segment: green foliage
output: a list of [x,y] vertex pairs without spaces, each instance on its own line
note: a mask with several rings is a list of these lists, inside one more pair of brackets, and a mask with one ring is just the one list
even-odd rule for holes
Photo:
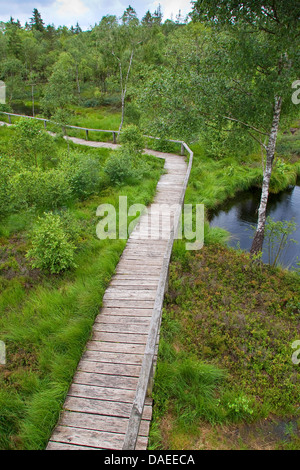
[[260,266],[252,263],[249,255],[213,244],[205,247],[199,252],[184,252],[183,247],[176,244],[170,269],[169,288],[166,295],[154,389],[154,414],[150,438],[150,444],[163,449],[171,449],[173,436],[185,432],[185,448],[191,448],[209,423],[229,424],[247,422],[247,427],[256,420],[271,415],[288,416],[298,416],[299,385],[296,367],[291,361],[293,340],[298,339],[299,299],[299,280],[295,274],[272,269],[268,266]]
[[279,265],[282,257],[285,251],[291,243],[298,243],[290,237],[297,229],[297,225],[294,220],[288,221],[275,221],[270,217],[268,217],[266,223],[265,236],[265,240],[267,249],[268,257],[268,263],[273,267]]
[[38,166],[38,156],[41,155],[41,162],[44,167],[46,162],[55,156],[56,151],[53,139],[45,130],[41,128],[41,123],[33,119],[21,118],[15,126],[16,132],[16,137],[13,148],[14,152],[22,159],[23,163],[29,166]]
[[66,52],[62,52],[59,57],[53,68],[53,70],[46,87],[45,86],[44,95],[41,102],[44,112],[48,115],[55,115],[55,113],[64,111],[67,106],[74,102],[74,97],[75,85],[74,80],[75,76],[74,61],[70,53]]
[[[7,366],[0,368],[0,397],[1,413],[4,419],[0,421],[0,448],[5,449],[44,449],[58,418],[72,378],[91,332],[92,325],[101,305],[105,290],[112,276],[125,245],[124,240],[98,240],[95,233],[97,221],[95,213],[99,204],[108,202],[118,207],[119,196],[127,194],[129,206],[134,203],[149,204],[154,196],[158,179],[162,173],[163,161],[147,155],[143,156],[147,165],[147,171],[134,181],[134,185],[104,188],[91,197],[82,201],[73,200],[68,211],[61,207],[50,215],[51,223],[46,223],[45,215],[38,220],[33,232],[39,232],[42,225],[42,237],[37,235],[35,247],[40,263],[44,263],[45,252],[49,254],[48,268],[32,269],[30,258],[24,255],[33,248],[30,240],[31,226],[34,221],[35,211],[11,213],[0,227],[1,238],[0,257],[0,269],[4,266],[0,278],[0,338],[7,346]],[[80,147],[75,151],[72,143],[67,156],[65,140],[55,140],[55,145],[60,148],[58,167],[54,170],[64,175],[68,184],[72,174],[72,166],[81,168],[84,158],[103,163],[109,154],[108,149],[95,149]],[[67,264],[71,260],[77,265],[76,269],[71,267],[54,274],[49,273],[52,267],[56,271],[63,266],[51,266],[56,259],[57,248],[51,254],[51,248],[58,240],[62,241],[59,245],[63,255],[67,254]],[[5,164],[10,165],[9,170],[13,175],[24,171],[19,161],[5,156]],[[0,129],[1,136],[8,134],[13,138],[13,129]],[[74,255],[69,256],[69,249]]]
[[219,413],[217,397],[217,391],[224,380],[226,374],[222,370],[209,364],[202,363],[192,358],[185,359],[168,362],[159,362],[155,379],[157,383],[154,397],[158,402],[160,406],[160,412],[165,411],[168,404],[172,400],[172,406],[175,411],[178,422],[187,427],[195,425],[201,418],[213,423],[219,422],[221,418]]
[[71,200],[72,192],[71,188],[63,172],[56,169],[52,169],[44,171],[38,168],[33,170],[23,170],[13,176],[10,181],[11,201],[12,206],[15,211],[19,211],[31,207],[37,208],[38,210],[47,209],[54,209],[66,204]]
[[72,152],[68,154],[64,153],[59,164],[59,168],[63,173],[71,188],[73,198],[83,200],[100,191],[101,186],[100,165],[99,159],[94,157],[77,152],[72,151]]
[[11,196],[9,180],[16,170],[17,165],[15,161],[12,157],[8,157],[3,154],[0,158],[0,217],[3,217],[11,211]]
[[135,172],[134,171],[131,155],[127,149],[119,149],[112,154],[108,159],[104,167],[104,171],[108,178],[111,184],[119,184],[123,183],[127,181],[134,176]]
[[135,125],[131,124],[123,128],[122,132],[120,135],[120,143],[124,145],[122,146],[127,149],[129,153],[133,156],[140,156],[144,148],[145,144],[143,135],[140,129]]
[[250,400],[244,395],[238,395],[238,396],[234,398],[226,404],[229,411],[228,413],[228,417],[229,417],[234,421],[240,421],[246,418],[246,419],[253,414],[253,410],[251,400]]
[[74,260],[74,256],[76,247],[70,239],[59,215],[51,213],[45,213],[44,216],[39,218],[33,230],[31,238],[32,247],[28,252],[26,256],[32,260],[31,264],[33,268],[37,268],[51,273],[52,274],[56,274],[76,266]]

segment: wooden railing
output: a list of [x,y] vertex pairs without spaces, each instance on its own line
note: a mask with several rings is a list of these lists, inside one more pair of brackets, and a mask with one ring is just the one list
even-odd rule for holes
[[87,141],[88,139],[88,133],[91,132],[111,133],[113,138],[113,143],[115,144],[117,140],[117,136],[119,133],[119,131],[113,130],[109,130],[95,129],[83,127],[69,125],[63,124],[59,124],[49,119],[36,117],[33,116],[21,115],[13,113],[0,111],[1,114],[4,114],[8,116],[9,125],[10,124],[12,124],[11,117],[11,116],[27,118],[43,121],[44,123],[44,127],[46,130],[47,126],[47,122],[55,125],[59,125],[62,129],[64,133],[66,128],[81,130],[85,131],[86,139]]
[[[169,265],[175,236],[177,236],[181,214],[178,212],[174,217],[174,221],[170,236],[164,256],[162,268],[159,281],[159,285],[157,290],[153,312],[151,319],[149,332],[148,336],[139,379],[126,434],[124,439],[123,450],[135,450],[137,440],[147,392],[152,390],[154,367],[154,361],[156,349],[156,345],[161,322],[164,296],[167,289]],[[193,153],[184,141],[172,141],[181,143],[183,148],[189,153],[189,162],[180,198],[179,207],[183,206],[185,194],[191,170],[193,159]]]
[[[22,118],[26,118],[38,120],[44,122],[44,128],[47,129],[47,123],[54,124],[52,125],[60,126],[65,134],[65,129],[67,128],[85,131],[85,137],[87,141],[88,139],[89,132],[111,133],[113,142],[115,145],[117,142],[117,136],[121,133],[120,131],[112,130],[95,129],[64,124],[59,124],[49,119],[32,116],[24,115],[17,114],[8,112],[0,111],[0,113],[6,115],[8,119],[9,124],[12,124],[11,116]],[[168,141],[173,143],[177,143],[181,145],[181,155],[184,155],[184,142],[170,139],[167,139]],[[144,137],[149,139],[160,140],[160,138],[146,135]]]
[[[156,294],[155,302],[150,324],[150,328],[145,349],[135,397],[133,403],[127,430],[124,441],[123,450],[134,450],[136,445],[146,397],[149,390],[151,394],[153,380],[154,368],[154,361],[156,350],[156,345],[161,323],[164,296],[167,288],[169,265],[175,236],[177,236],[181,213],[175,213],[173,226],[164,256],[162,268],[159,281],[159,285]],[[189,162],[180,197],[179,208],[183,206],[185,194],[191,170],[193,159],[193,153],[184,141],[167,139],[169,142],[181,144],[181,155],[184,155],[185,149],[189,156]],[[74,129],[85,130],[87,140],[89,131],[102,132],[110,132],[113,136],[113,142],[116,143],[116,135],[119,135],[120,131],[84,128],[76,126],[67,125],[61,127],[66,127]],[[30,116],[24,116],[0,111],[2,113],[8,115],[9,123],[11,123],[11,116],[26,117],[43,121],[45,129],[48,122],[54,122],[43,118],[38,118]],[[145,135],[144,138],[160,140],[161,138]]]

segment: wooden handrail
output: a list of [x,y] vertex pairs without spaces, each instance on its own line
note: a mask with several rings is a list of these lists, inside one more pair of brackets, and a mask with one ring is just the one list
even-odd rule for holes
[[[161,322],[164,297],[167,287],[169,265],[174,241],[178,231],[181,213],[179,211],[175,214],[173,226],[164,256],[163,263],[150,324],[150,329],[148,335],[135,397],[134,399],[122,450],[135,450],[137,440],[145,402],[149,385],[153,377],[154,358],[155,356],[157,339]],[[189,162],[180,197],[179,207],[182,208],[193,161],[193,153],[184,141],[178,140],[166,139],[168,142],[181,144],[181,154],[183,155],[185,149],[189,155]],[[115,143],[115,135],[121,133],[118,131],[83,128],[76,126],[67,125],[63,127],[85,130],[87,137],[88,131],[105,132],[109,132],[113,133]],[[11,116],[26,117],[39,120],[46,122],[54,122],[47,119],[21,115],[0,111],[2,113]],[[158,140],[162,140],[158,137],[145,135],[143,137]]]
[[[133,404],[123,445],[123,450],[135,450],[137,440],[145,402],[149,385],[152,379],[157,338],[159,331],[161,322],[164,297],[167,287],[169,265],[175,236],[177,236],[181,213],[177,212],[174,217],[174,221],[165,253],[157,291],[146,345],[135,397]],[[193,158],[193,153],[186,143],[181,141],[176,141],[182,143],[183,147],[188,151],[190,158],[181,193],[179,207],[183,206],[185,194],[191,170]]]
[[[23,117],[31,119],[39,120],[44,122],[44,126],[46,129],[46,122],[61,126],[63,129],[68,128],[81,130],[85,131],[86,135],[86,140],[88,140],[88,132],[95,132],[112,133],[113,137],[113,143],[116,144],[116,135],[118,135],[122,132],[115,130],[108,130],[98,129],[68,125],[63,125],[49,119],[36,117],[34,116],[22,115],[8,112],[0,111],[1,114],[7,115],[9,120],[9,124],[11,124],[11,116],[19,117]],[[173,143],[177,143],[181,145],[181,155],[185,154],[184,153],[184,141],[168,139],[166,140]],[[158,140],[162,138],[145,135],[142,137],[146,138]]]
[[0,111],[0,113],[4,114],[8,116],[9,122],[11,125],[11,116],[22,117],[43,121],[44,122],[44,126],[46,129],[46,123],[52,123],[52,124],[61,126],[64,131],[65,128],[69,128],[81,130],[85,131],[86,135],[86,141],[88,138],[88,132],[95,132],[112,133],[113,137],[113,142],[116,143],[116,134],[118,134],[121,132],[114,130],[110,130],[96,129],[76,126],[64,124],[60,124],[56,122],[49,119],[36,117],[35,116],[21,115],[13,113],[8,112]]

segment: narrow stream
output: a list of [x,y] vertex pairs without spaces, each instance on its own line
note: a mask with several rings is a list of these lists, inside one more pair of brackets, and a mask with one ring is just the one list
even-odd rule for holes
[[[225,203],[216,211],[210,214],[210,225],[220,227],[225,229],[232,234],[228,244],[233,247],[239,246],[242,249],[249,250],[252,243],[252,237],[254,232],[252,227],[256,225],[257,221],[257,212],[260,200],[261,191],[257,188],[250,191],[239,193],[236,198],[230,200]],[[297,230],[290,236],[299,243],[290,243],[286,250],[282,253],[281,262],[282,266],[288,268],[297,268],[296,262],[300,262],[300,187],[298,184],[276,195],[270,193],[268,204],[267,215],[272,217],[276,221],[291,220],[293,218],[297,225]],[[268,263],[268,256],[265,242],[263,253],[263,261]]]

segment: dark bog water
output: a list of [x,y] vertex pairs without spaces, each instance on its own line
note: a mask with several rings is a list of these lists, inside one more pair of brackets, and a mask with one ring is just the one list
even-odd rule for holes
[[[215,212],[210,215],[210,225],[220,227],[226,229],[232,235],[228,245],[235,247],[239,244],[240,248],[246,250],[250,249],[252,242],[253,231],[252,226],[257,224],[257,211],[259,206],[261,191],[257,189],[240,193],[236,198],[228,201],[224,204]],[[281,259],[281,264],[285,267],[296,267],[296,262],[300,262],[300,186],[298,185],[276,195],[272,194],[269,197],[267,215],[272,217],[276,221],[290,220],[293,218],[297,225],[297,230],[290,236],[297,241],[297,244],[291,243],[283,253]],[[266,242],[264,245],[263,262],[268,262],[268,256],[266,252]]]
[[[33,114],[33,110],[32,106],[29,106],[22,103],[14,103],[12,107],[14,113],[19,114],[30,116],[34,115]],[[34,108],[35,115],[40,113],[41,111],[40,107],[37,105],[35,105]]]

